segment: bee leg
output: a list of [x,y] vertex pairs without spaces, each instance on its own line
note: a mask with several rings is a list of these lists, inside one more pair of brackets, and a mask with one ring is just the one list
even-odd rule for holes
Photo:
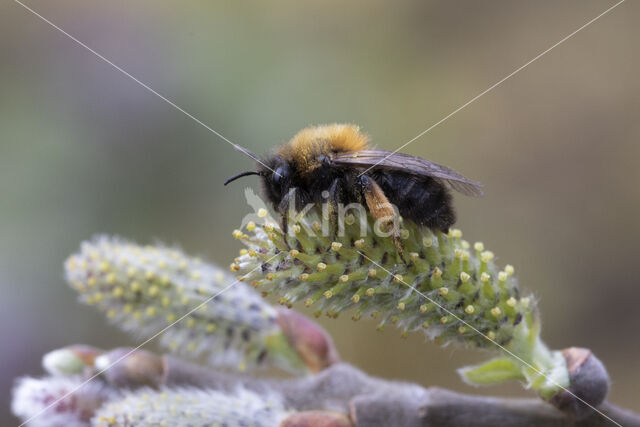
[[277,209],[280,214],[280,225],[283,235],[284,240],[287,247],[287,249],[291,249],[289,242],[288,233],[288,220],[290,200],[289,199],[289,193],[286,193],[282,199]]
[[339,202],[339,191],[341,191],[339,178],[335,178],[329,189],[328,193],[329,213],[331,225],[332,233],[332,240],[336,240],[339,230],[338,204]]
[[404,249],[401,240],[400,232],[399,228],[395,226],[394,220],[397,219],[396,211],[378,184],[371,178],[365,175],[361,175],[358,180],[362,188],[365,200],[369,210],[376,219],[381,222],[381,229],[384,231],[392,231],[391,237],[403,263],[407,263],[404,257]]

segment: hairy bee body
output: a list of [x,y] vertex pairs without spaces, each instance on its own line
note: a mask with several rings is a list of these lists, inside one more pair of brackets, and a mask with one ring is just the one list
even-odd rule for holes
[[[330,203],[334,205],[356,203],[365,204],[376,218],[398,215],[432,229],[445,231],[455,223],[455,216],[449,188],[471,195],[481,195],[480,185],[463,177],[450,169],[420,158],[381,150],[370,149],[367,136],[360,132],[357,126],[334,124],[303,129],[287,143],[277,148],[274,154],[258,162],[258,170],[244,173],[229,179],[225,184],[241,176],[256,174],[262,177],[263,193],[277,211],[284,215],[291,205],[299,209],[309,203]],[[251,156],[256,157],[245,149],[238,148]]]

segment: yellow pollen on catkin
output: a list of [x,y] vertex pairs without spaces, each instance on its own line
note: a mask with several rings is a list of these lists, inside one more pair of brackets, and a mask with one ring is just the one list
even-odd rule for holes
[[338,242],[332,242],[331,245],[331,249],[334,251],[339,251],[342,247],[343,246],[342,243]]
[[[309,274],[307,273],[302,273],[299,277],[299,278],[301,281],[305,281],[308,280],[309,276]],[[269,278],[267,274],[267,279],[270,280],[274,279],[273,278]],[[276,276],[272,274],[273,273],[269,273],[271,274],[274,276]]]
[[317,270],[320,272],[324,271],[327,267],[327,265],[325,263],[321,262],[317,264]]
[[489,251],[483,251],[480,255],[481,261],[486,263],[491,261],[492,259],[493,261],[494,256],[493,252]]
[[115,283],[116,279],[116,277],[113,273],[109,273],[111,274],[108,274],[106,279],[107,283],[111,284]]
[[133,292],[136,292],[140,290],[141,288],[140,283],[136,281],[132,281],[134,282],[131,282],[130,287]]
[[485,251],[484,250],[485,248],[483,243],[481,242],[475,242],[474,245],[474,249],[479,252]]
[[432,277],[435,278],[440,278],[442,274],[442,270],[437,267],[433,270]]
[[294,249],[293,249],[289,251],[289,253],[292,258],[296,258],[300,253],[298,250]]
[[354,246],[358,249],[360,249],[364,248],[365,243],[364,239],[359,239],[354,242]]
[[496,336],[495,332],[493,331],[489,331],[487,334],[487,338],[488,338],[493,341],[495,340]]
[[504,272],[505,270],[506,274],[510,276],[513,275],[515,270],[513,266],[508,264],[506,264]]
[[469,305],[465,308],[465,312],[468,314],[473,314],[475,311],[475,309],[473,305]]
[[271,223],[265,223],[263,227],[266,232],[270,233],[274,231],[275,227],[275,225]]
[[515,307],[517,303],[517,301],[514,297],[510,297],[505,303],[511,307]]
[[161,303],[163,307],[168,307],[170,304],[170,298],[165,296],[164,298],[163,296]]
[[377,274],[377,270],[373,268],[369,269],[367,274],[369,278],[375,278]]
[[461,230],[457,229],[452,229],[451,232],[451,236],[455,238],[460,238],[462,237],[462,233]]
[[176,315],[174,314],[168,314],[166,317],[167,322],[172,323],[176,320]]
[[206,331],[206,332],[210,333],[215,331],[217,327],[215,324],[210,323],[210,324],[207,325],[205,329]]
[[107,272],[109,270],[110,266],[110,264],[108,262],[104,261],[100,264],[100,270],[103,272]]
[[112,292],[112,293],[114,297],[118,297],[122,296],[124,292],[122,288],[120,287],[115,287]]
[[97,283],[97,279],[94,277],[90,277],[87,282],[88,286],[92,287],[96,285]]
[[439,295],[444,296],[446,296],[448,294],[449,290],[447,287],[442,287],[438,289],[438,291]]
[[433,241],[431,237],[424,237],[422,240],[423,245],[426,247],[430,247],[433,245]]
[[240,230],[237,229],[232,232],[232,236],[237,239],[239,239],[241,238],[243,234],[241,230]]
[[499,281],[506,281],[508,276],[506,272],[502,271],[498,273],[498,277]]
[[242,249],[240,249],[239,254],[240,255],[242,256],[248,254],[248,250],[244,248]]
[[159,290],[157,286],[154,285],[150,287],[148,291],[148,294],[150,297],[154,297],[158,294]]
[[152,306],[151,306],[147,308],[146,311],[147,316],[152,317],[153,315],[154,317],[157,312],[156,308]]
[[484,272],[481,275],[480,280],[484,283],[488,282],[489,281],[491,276],[488,273]]
[[292,226],[292,230],[293,230],[295,234],[299,234],[302,230],[302,228],[297,224],[296,224]]
[[246,228],[250,232],[255,230],[256,226],[256,225],[253,221],[249,221],[251,222],[247,223]]
[[490,310],[491,314],[495,317],[497,317],[501,315],[501,309],[499,307],[495,307]]
[[257,213],[257,215],[261,218],[265,218],[268,214],[267,210],[263,208],[260,208]]
[[193,328],[195,326],[196,322],[194,318],[188,317],[186,321],[186,326],[190,328]]
[[366,295],[370,297],[374,295],[375,295],[375,289],[373,288],[368,288],[365,292]]
[[402,283],[403,281],[403,276],[398,274],[396,275],[394,275],[393,281],[396,283]]
[[339,281],[345,283],[349,281],[349,276],[347,275],[342,275],[339,277]]
[[446,316],[442,316],[440,319],[440,323],[443,324],[444,324],[448,322],[448,318]]
[[463,255],[463,250],[461,249],[456,249],[455,248],[454,253],[455,258],[461,259]]
[[404,302],[400,302],[399,304],[398,302],[397,308],[398,310],[403,311],[405,308],[405,304]]
[[461,274],[460,272],[460,278],[463,283],[464,283],[468,282],[471,276],[467,273],[466,272],[462,272]]

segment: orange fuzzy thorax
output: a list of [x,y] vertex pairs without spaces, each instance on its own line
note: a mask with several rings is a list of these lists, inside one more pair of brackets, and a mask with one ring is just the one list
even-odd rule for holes
[[294,161],[301,166],[301,170],[310,171],[319,165],[317,159],[318,155],[325,155],[330,156],[335,153],[343,152],[358,151],[368,149],[368,144],[369,140],[368,136],[361,132],[358,126],[347,124],[334,124],[328,125],[308,127],[300,131],[284,146],[280,149],[279,154],[283,157]]

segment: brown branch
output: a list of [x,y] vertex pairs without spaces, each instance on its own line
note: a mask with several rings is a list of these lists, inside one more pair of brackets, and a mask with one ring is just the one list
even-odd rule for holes
[[[338,363],[313,376],[284,380],[264,379],[218,372],[168,356],[161,357],[148,352],[138,351],[133,363],[125,362],[105,374],[109,383],[130,387],[152,384],[171,387],[186,386],[227,391],[231,391],[239,385],[259,393],[267,391],[278,392],[283,398],[287,407],[303,412],[294,415],[295,419],[286,420],[284,426],[304,426],[308,425],[341,426],[348,425],[346,420],[358,427],[379,426],[484,426],[506,425],[513,426],[567,426],[591,427],[615,425],[608,417],[625,426],[640,426],[640,415],[625,410],[606,402],[602,403],[598,409],[602,414],[593,411],[579,420],[540,399],[525,399],[486,397],[463,394],[434,387],[424,388],[416,384],[385,380],[370,376],[348,364]],[[142,376],[137,366],[157,366],[161,361],[163,374],[158,378],[156,369],[146,370]],[[111,353],[109,358],[115,360],[125,349],[119,349]],[[574,371],[574,375],[591,375],[589,369]]]

